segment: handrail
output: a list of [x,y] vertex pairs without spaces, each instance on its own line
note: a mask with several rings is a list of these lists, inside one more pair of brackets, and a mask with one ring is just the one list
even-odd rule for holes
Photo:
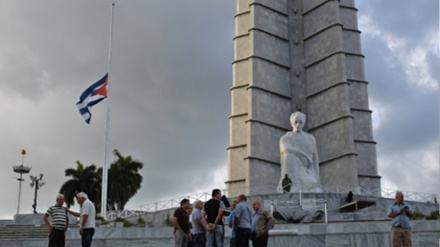
[[[145,204],[133,207],[131,207],[121,211],[107,211],[107,220],[113,220],[118,217],[123,218],[137,217],[148,213],[165,210],[178,207],[180,205],[180,201],[185,198],[193,202],[196,200],[208,201],[211,197],[211,192],[204,192],[200,193],[196,193],[192,195],[182,196],[168,200]],[[362,196],[378,197],[378,195],[384,198],[389,198],[393,199],[395,197],[395,193],[400,190],[386,189],[373,189],[363,188],[359,186],[357,187],[348,187],[340,185],[334,185],[330,186],[322,186],[323,193],[335,193],[346,194],[351,190],[355,195]],[[436,194],[407,191],[400,191],[404,194],[406,202],[407,201],[426,202],[436,204],[438,204],[438,198]],[[270,191],[276,191],[276,188],[271,188],[274,186],[268,186],[260,185],[262,186],[244,187],[240,188],[241,191],[245,190],[250,191],[257,191],[261,194],[269,194]],[[227,189],[223,189],[223,194],[227,193]],[[236,188],[235,191],[240,190]]]

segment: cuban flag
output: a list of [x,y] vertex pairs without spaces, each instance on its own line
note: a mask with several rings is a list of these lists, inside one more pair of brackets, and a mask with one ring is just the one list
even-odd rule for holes
[[76,104],[80,112],[87,124],[89,124],[91,119],[91,113],[90,111],[92,107],[93,106],[98,103],[102,100],[107,97],[108,89],[108,72],[103,78],[96,82],[88,88],[81,94],[79,102],[77,103]]

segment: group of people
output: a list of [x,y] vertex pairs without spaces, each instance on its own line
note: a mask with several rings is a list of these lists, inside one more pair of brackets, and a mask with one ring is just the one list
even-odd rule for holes
[[81,235],[81,239],[82,247],[90,247],[95,230],[95,223],[96,213],[94,204],[89,200],[87,194],[83,192],[81,192],[76,195],[77,200],[81,207],[80,213],[73,211],[68,208],[63,206],[65,198],[62,194],[56,195],[56,204],[50,207],[42,218],[49,229],[49,247],[65,247],[65,233],[69,225],[69,219],[68,215],[69,213],[76,217],[79,217],[79,231]]
[[[225,231],[223,217],[226,208],[222,198],[221,190],[215,188],[212,192],[212,198],[205,203],[197,199],[191,206],[189,199],[183,199],[173,215],[173,225],[175,229],[175,247],[223,247]],[[253,214],[245,195],[241,195],[230,204],[232,209],[226,222],[231,229],[230,247],[248,247],[251,240],[253,247],[266,247],[268,242],[268,231],[274,227],[274,219],[270,213],[262,208],[259,200],[252,201]],[[81,207],[80,212],[76,212],[64,207],[64,196],[60,194],[56,196],[56,204],[48,209],[43,218],[49,229],[49,247],[65,247],[65,232],[69,225],[68,213],[80,218],[79,222],[82,247],[90,247],[95,230],[95,220],[96,216],[94,204],[88,198],[87,193],[81,192],[76,195],[77,200]],[[389,206],[387,216],[392,219],[391,241],[393,247],[411,247],[411,227],[410,220],[413,216],[414,212],[410,205],[404,201],[404,194],[398,190],[395,195],[395,202]]]
[[[225,225],[223,218],[226,207],[222,199],[222,194],[220,189],[214,189],[212,192],[212,198],[204,203],[198,199],[191,205],[189,199],[182,199],[180,207],[175,210],[173,217],[173,225],[175,229],[175,247],[223,247],[225,232]],[[232,210],[229,215],[227,221],[228,226],[232,229],[231,233],[230,244],[231,247],[248,247],[251,240],[253,247],[266,247],[268,240],[268,231],[273,228],[275,220],[270,213],[262,208],[260,201],[256,200],[252,202],[253,213],[245,195],[241,195],[231,203]]]

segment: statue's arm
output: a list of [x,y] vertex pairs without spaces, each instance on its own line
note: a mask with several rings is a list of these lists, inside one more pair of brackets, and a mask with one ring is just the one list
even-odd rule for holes
[[[301,156],[310,157],[309,155],[300,149],[293,145],[292,140],[290,140],[284,136],[280,139],[280,154],[288,153],[297,156]],[[311,159],[309,158],[308,158],[309,160]]]

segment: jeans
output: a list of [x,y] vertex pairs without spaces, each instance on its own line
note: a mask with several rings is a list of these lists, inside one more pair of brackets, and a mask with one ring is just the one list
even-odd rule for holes
[[94,228],[84,228],[81,237],[82,243],[82,247],[90,247],[92,242],[92,238],[94,234],[95,230]]
[[204,233],[200,233],[198,234],[194,234],[193,239],[193,247],[206,247],[206,234]]
[[222,225],[217,225],[214,231],[208,231],[207,236],[207,247],[213,247],[214,245],[214,240],[215,238],[216,246],[217,247],[223,247],[224,233],[224,226]]

